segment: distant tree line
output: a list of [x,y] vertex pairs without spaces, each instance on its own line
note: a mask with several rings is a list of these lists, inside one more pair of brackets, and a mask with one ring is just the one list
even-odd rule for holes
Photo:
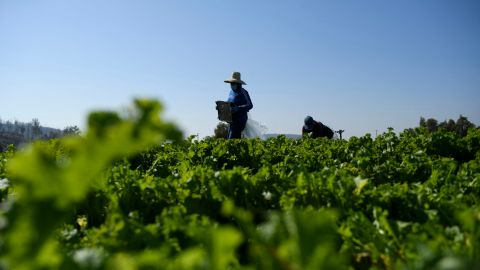
[[218,139],[223,138],[228,138],[228,134],[229,126],[228,124],[223,122],[219,122],[216,127],[214,131],[214,135],[213,137]]
[[451,119],[440,122],[433,118],[426,119],[423,117],[420,118],[419,126],[426,129],[427,131],[431,133],[441,129],[457,133],[459,136],[463,137],[467,135],[468,129],[472,128],[476,128],[476,125],[468,120],[469,119],[461,114],[458,119],[455,121]]
[[76,126],[66,126],[63,130],[46,127],[41,126],[40,122],[37,118],[33,118],[31,122],[26,123],[17,121],[2,121],[0,118],[0,150],[4,150],[8,145],[12,144],[16,146],[26,143],[30,141],[41,139],[52,139],[70,135],[76,135],[80,134],[80,129]]

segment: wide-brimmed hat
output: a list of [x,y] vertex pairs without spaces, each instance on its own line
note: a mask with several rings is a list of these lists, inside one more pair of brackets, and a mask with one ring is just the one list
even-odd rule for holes
[[245,82],[241,80],[241,76],[240,72],[233,72],[231,78],[224,81],[226,83],[239,83],[243,85],[247,85],[246,84]]

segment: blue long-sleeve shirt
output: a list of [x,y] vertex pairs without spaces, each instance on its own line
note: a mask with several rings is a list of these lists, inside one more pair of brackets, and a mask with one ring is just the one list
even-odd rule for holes
[[238,108],[238,110],[232,113],[232,118],[233,122],[246,122],[248,118],[247,113],[247,112],[253,108],[253,105],[248,92],[244,89],[242,88],[236,91],[232,90],[231,90],[229,95],[228,102],[232,102],[234,106]]

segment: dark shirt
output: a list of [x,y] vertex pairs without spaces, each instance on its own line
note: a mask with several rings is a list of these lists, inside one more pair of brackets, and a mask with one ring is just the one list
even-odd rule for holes
[[253,105],[247,90],[246,90],[242,88],[236,91],[231,90],[229,95],[228,102],[234,103],[233,104],[233,106],[237,107],[237,111],[233,112],[232,114],[232,118],[233,122],[242,123],[246,122],[248,118],[247,113],[247,112],[253,108]]
[[310,131],[305,129],[305,127],[302,127],[302,135],[304,135],[308,133],[312,133],[312,137],[315,138],[322,137],[326,137],[330,139],[332,139],[334,134],[334,132],[328,127],[324,125],[320,122],[315,121],[313,124],[313,128]]

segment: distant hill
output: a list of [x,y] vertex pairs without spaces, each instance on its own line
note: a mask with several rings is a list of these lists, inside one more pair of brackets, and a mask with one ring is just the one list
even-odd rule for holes
[[266,139],[270,138],[274,138],[279,136],[282,135],[286,136],[287,138],[296,139],[301,139],[302,137],[302,135],[296,134],[266,134],[264,135]]
[[[277,137],[281,135],[283,135],[287,137],[287,138],[294,139],[301,139],[302,137],[302,135],[298,134],[266,134],[264,135],[266,139],[271,138]],[[337,133],[335,133],[333,137],[333,139],[339,139],[339,137]]]

